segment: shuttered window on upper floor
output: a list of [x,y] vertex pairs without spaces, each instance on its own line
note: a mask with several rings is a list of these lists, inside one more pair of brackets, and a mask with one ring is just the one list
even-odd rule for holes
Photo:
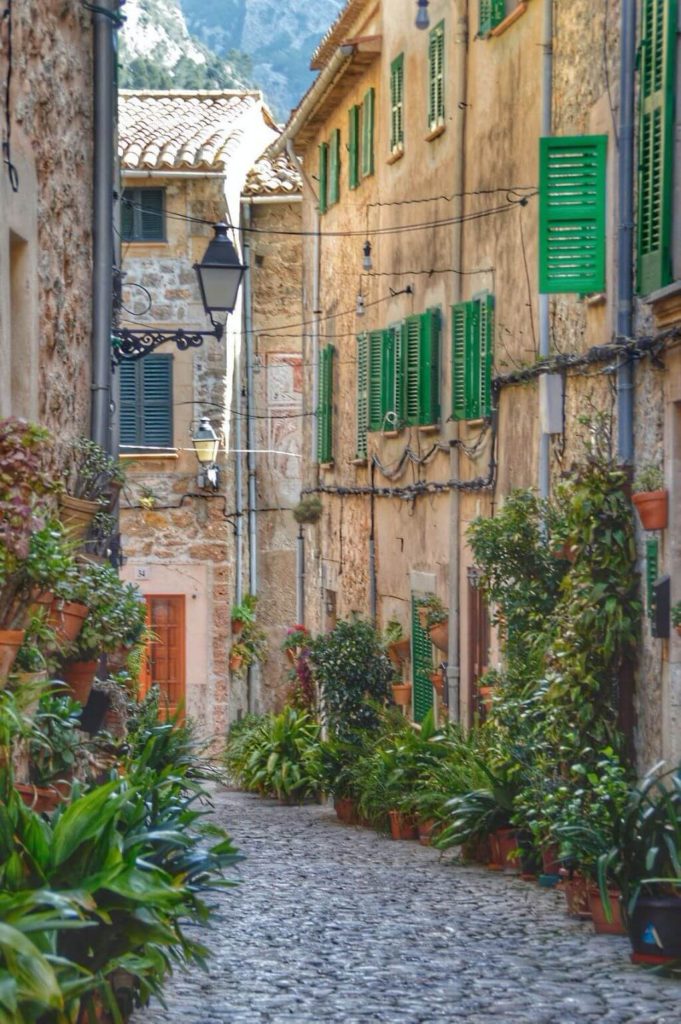
[[328,196],[328,206],[333,205],[339,201],[340,195],[340,129],[335,129],[331,135],[329,145]]
[[330,463],[333,459],[333,378],[334,346],[330,344],[322,348],[319,355],[319,392],[317,414],[317,459],[319,463]]
[[165,241],[165,190],[161,188],[137,188],[123,189],[121,204],[121,239],[126,242]]
[[403,325],[399,324],[383,329],[370,332],[367,337],[368,346],[367,365],[368,393],[368,430],[373,431],[390,431],[400,429],[404,422],[404,375],[403,352]]
[[390,69],[391,126],[390,140],[391,152],[401,151],[404,147],[404,55],[402,53],[392,61]]
[[172,355],[151,354],[134,361],[124,361],[119,365],[120,379],[120,397],[119,406],[120,444],[123,451],[143,448],[162,449],[173,447]]
[[362,106],[362,154],[361,165],[363,178],[374,174],[374,134],[375,112],[375,91],[372,86],[365,94]]
[[506,16],[506,0],[479,0],[479,36],[487,36]]
[[408,317],[404,324],[402,339],[404,375],[404,410],[406,423],[414,425],[434,425],[439,421],[440,411],[440,328],[441,324],[440,311],[436,309],[430,309],[423,313]]
[[452,307],[451,338],[452,404],[452,417],[456,420],[470,420],[491,416],[491,378],[493,354],[494,324],[494,297],[487,293],[470,301],[458,303]]
[[368,454],[367,440],[368,422],[368,360],[369,348],[368,335],[364,333],[357,336],[356,345],[357,367],[356,421],[356,459],[365,460]]
[[328,207],[328,154],[329,148],[327,143],[321,143],[318,148],[318,179],[319,191],[318,208],[320,213],[325,213]]
[[671,283],[673,279],[672,254],[675,94],[676,68],[677,0],[643,0],[640,58],[639,142],[638,216],[637,233],[637,291],[646,294]]
[[348,109],[348,186],[351,191],[355,189],[359,186],[360,156],[360,106],[354,105]]
[[540,138],[539,289],[541,293],[590,293],[603,291],[605,286],[606,220],[606,176],[607,136],[574,136]]
[[444,50],[445,44],[444,21],[441,21],[436,27],[431,30],[429,37],[429,84],[428,107],[428,127],[431,131],[443,125],[445,119],[444,80]]

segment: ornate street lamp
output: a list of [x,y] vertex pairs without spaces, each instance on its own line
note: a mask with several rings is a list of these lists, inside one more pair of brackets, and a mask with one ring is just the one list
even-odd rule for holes
[[137,360],[166,342],[173,342],[179,350],[202,346],[205,337],[212,337],[220,341],[224,332],[224,323],[215,320],[215,314],[233,312],[244,273],[246,268],[240,261],[234,245],[227,234],[227,224],[219,223],[214,226],[215,236],[210,243],[201,262],[194,265],[205,312],[213,326],[211,331],[187,331],[181,328],[169,331],[153,328],[135,329],[114,327],[112,340],[114,364],[125,360]]
[[192,436],[192,444],[201,468],[198,480],[199,486],[217,491],[219,484],[219,469],[217,462],[220,440],[207,416],[202,416],[198,428]]
[[417,0],[417,8],[418,8],[415,22],[415,26],[420,29],[427,29],[430,24],[428,9],[429,4],[429,0]]

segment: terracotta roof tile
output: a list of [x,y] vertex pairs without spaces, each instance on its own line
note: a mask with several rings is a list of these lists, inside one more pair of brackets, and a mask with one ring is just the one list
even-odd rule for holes
[[240,120],[255,106],[262,103],[261,93],[251,91],[191,91],[119,90],[119,152],[123,170],[172,169],[208,170],[224,166],[234,150],[235,135],[241,137]]
[[291,161],[287,153],[283,153],[277,157],[272,159],[265,155],[257,162],[249,173],[243,192],[246,196],[269,195],[296,195],[302,191],[302,179],[298,169]]

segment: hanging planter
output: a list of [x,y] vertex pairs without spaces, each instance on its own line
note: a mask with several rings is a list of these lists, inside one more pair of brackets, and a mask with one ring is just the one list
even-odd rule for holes
[[239,672],[243,666],[244,660],[243,656],[238,654],[231,654],[229,658],[229,667],[231,672]]
[[89,609],[83,604],[75,602],[59,602],[52,606],[48,619],[48,625],[55,630],[58,641],[62,644],[69,644],[76,640],[80,633]]
[[407,661],[410,657],[410,638],[404,638],[393,642],[389,645],[388,652],[390,657],[400,663]]
[[442,672],[438,670],[430,673],[430,680],[437,695],[441,698],[444,692],[444,681]]
[[60,518],[63,525],[72,540],[76,542],[83,541],[95,516],[100,508],[99,502],[76,497],[66,494],[61,494],[58,499]]
[[432,643],[441,651],[447,652],[449,648],[449,628],[448,619],[434,625],[429,628],[429,636]]
[[74,661],[66,664],[62,671],[63,679],[70,691],[73,698],[84,706],[88,701],[98,668],[98,660],[90,660],[88,661]]
[[656,491],[635,493],[632,499],[637,509],[643,528],[648,531],[666,529],[668,521],[668,493],[665,489]]
[[412,683],[392,683],[392,689],[393,699],[396,704],[403,706],[410,706],[412,697]]
[[309,495],[302,498],[298,504],[293,508],[293,516],[296,522],[300,524],[316,524],[321,517],[323,508],[321,499],[316,495]]
[[23,642],[25,630],[8,630],[4,629],[0,631],[0,686],[3,685],[12,667]]

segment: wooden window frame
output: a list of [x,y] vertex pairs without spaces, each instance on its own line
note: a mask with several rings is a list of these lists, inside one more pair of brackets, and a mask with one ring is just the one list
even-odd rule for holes
[[400,53],[391,63],[390,68],[391,129],[390,136],[390,149],[392,155],[403,154],[405,142],[404,137],[404,53]]

